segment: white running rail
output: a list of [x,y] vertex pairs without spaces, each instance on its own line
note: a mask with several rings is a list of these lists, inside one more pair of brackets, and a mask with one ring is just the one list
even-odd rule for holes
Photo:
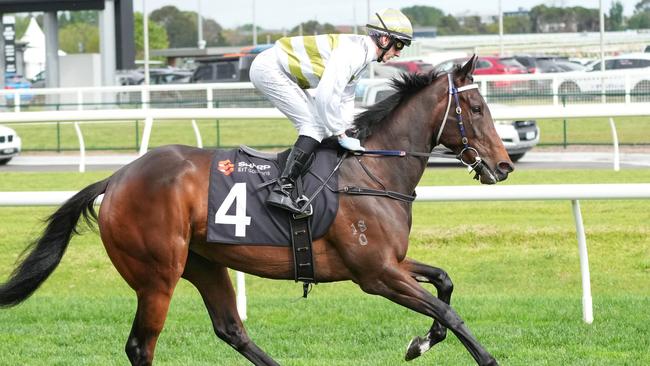
[[[581,270],[583,311],[583,320],[590,325],[593,321],[593,311],[586,237],[580,208],[578,200],[598,200],[617,199],[621,200],[636,199],[650,199],[650,184],[559,184],[557,185],[512,185],[490,186],[420,186],[416,189],[418,201],[499,201],[526,200],[570,200],[575,221]],[[71,191],[30,192],[0,192],[0,206],[48,206],[59,205],[78,192]],[[242,319],[246,319],[246,301],[244,275],[237,271],[237,307]],[[101,203],[101,195],[97,202]]]

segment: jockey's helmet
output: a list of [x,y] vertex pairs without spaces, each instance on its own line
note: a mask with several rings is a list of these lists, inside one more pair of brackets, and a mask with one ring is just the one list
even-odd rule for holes
[[366,25],[368,34],[375,39],[376,43],[379,36],[385,35],[389,37],[391,41],[389,47],[395,44],[397,49],[401,49],[405,46],[410,46],[413,36],[413,29],[410,21],[400,10],[388,8],[379,11],[372,16],[369,23]]

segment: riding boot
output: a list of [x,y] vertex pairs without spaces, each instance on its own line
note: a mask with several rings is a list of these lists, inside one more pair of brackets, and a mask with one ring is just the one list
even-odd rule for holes
[[301,213],[300,207],[290,195],[295,187],[295,182],[301,174],[311,155],[311,152],[306,152],[295,146],[290,153],[285,167],[274,188],[267,198],[266,203],[267,204],[287,210],[293,213]]

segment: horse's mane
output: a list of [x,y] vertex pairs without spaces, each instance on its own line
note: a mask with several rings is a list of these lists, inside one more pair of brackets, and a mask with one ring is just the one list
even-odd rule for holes
[[[446,72],[436,71],[435,70],[427,73],[403,73],[398,77],[391,78],[391,86],[397,91],[387,98],[371,106],[366,110],[355,117],[354,127],[358,132],[358,138],[362,140],[366,138],[379,128],[396,107],[408,98],[433,83],[436,79],[442,75],[446,75]],[[460,68],[457,64],[452,72],[454,72]]]

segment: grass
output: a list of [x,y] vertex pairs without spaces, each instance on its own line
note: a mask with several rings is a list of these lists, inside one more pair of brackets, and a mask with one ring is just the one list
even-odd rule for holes
[[[581,321],[581,288],[575,231],[569,201],[539,202],[415,203],[409,257],[446,269],[456,284],[452,304],[482,343],[503,365],[650,365],[650,234],[646,201],[581,201],[589,249],[595,320],[591,326]],[[318,284],[306,300],[300,299],[301,287],[290,281],[273,281],[247,275],[248,311],[247,330],[256,343],[283,365],[402,365],[405,346],[413,336],[426,334],[431,320],[377,297],[365,295],[354,283]],[[19,307],[0,311],[0,365],[121,365],[127,363],[123,350],[136,306],[135,296],[112,266],[96,234],[88,231],[74,239],[59,268],[35,295]],[[242,357],[215,337],[199,294],[184,280],[178,286],[156,352],[156,365],[248,365]],[[0,278],[8,276],[19,253],[41,228],[40,220],[53,210],[47,207],[9,207],[0,209]],[[637,169],[614,172],[610,170],[521,170],[512,175],[507,184],[650,182],[650,170]],[[76,190],[111,173],[107,172],[84,173],[2,173],[0,191],[23,190]],[[459,341],[451,334],[443,343],[409,365],[469,365],[474,362]],[[457,185],[473,184],[463,169],[427,169],[422,185]]]
[[[198,120],[197,124],[205,147],[237,146],[241,144],[262,147],[290,146],[295,140],[295,130],[287,120],[262,120],[250,121],[228,120]],[[90,150],[124,150],[137,151],[145,124],[141,121],[92,123],[81,124],[86,147]],[[51,151],[70,150],[78,150],[78,140],[72,124],[11,124],[22,138],[24,151],[47,150]],[[570,144],[611,144],[612,138],[608,119],[602,118],[567,119],[566,128],[566,141]],[[151,137],[150,146],[154,147],[172,143],[196,145],[196,139],[190,121],[163,121],[154,123]],[[620,144],[650,144],[650,133],[646,127],[647,121],[642,117],[624,117],[615,119]],[[554,145],[565,144],[565,122],[560,119],[538,120],[541,138],[540,144]]]

